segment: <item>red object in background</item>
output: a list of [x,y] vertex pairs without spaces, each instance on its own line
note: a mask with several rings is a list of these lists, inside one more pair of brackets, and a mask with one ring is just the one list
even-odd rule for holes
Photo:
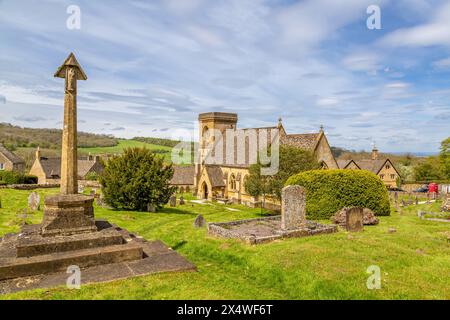
[[428,191],[431,193],[438,193],[438,184],[436,183],[431,183],[430,182]]

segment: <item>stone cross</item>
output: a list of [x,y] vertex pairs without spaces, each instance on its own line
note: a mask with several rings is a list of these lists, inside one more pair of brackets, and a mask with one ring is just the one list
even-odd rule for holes
[[87,80],[87,77],[72,52],[70,54],[63,64],[58,69],[54,75],[56,77],[65,78],[64,116],[61,163],[61,187],[60,191],[62,195],[74,194],[78,194],[77,177],[78,179],[77,160],[77,80]]
[[281,230],[289,230],[303,228],[306,226],[306,199],[305,190],[303,187],[296,185],[287,186],[282,189],[281,222]]

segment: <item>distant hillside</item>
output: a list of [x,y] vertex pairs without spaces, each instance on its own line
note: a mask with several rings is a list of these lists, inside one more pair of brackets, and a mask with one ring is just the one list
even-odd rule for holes
[[[8,149],[15,150],[18,148],[34,148],[38,146],[44,149],[61,149],[62,130],[58,129],[46,129],[24,128],[6,123],[0,123],[0,142],[4,144]],[[118,139],[110,135],[104,135],[82,132],[78,132],[78,147],[110,147],[118,145]]]

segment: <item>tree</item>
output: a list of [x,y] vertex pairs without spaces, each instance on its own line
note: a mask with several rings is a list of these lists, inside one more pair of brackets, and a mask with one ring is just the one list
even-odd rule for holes
[[249,171],[249,175],[245,181],[245,185],[244,186],[247,193],[252,196],[256,198],[262,197],[261,211],[265,204],[265,198],[268,193],[270,193],[270,186],[268,182],[267,176],[261,174],[261,166],[259,162],[250,166]]
[[281,145],[279,151],[279,168],[277,174],[276,174],[270,178],[270,192],[281,202],[281,192],[288,178],[301,172],[318,169],[321,167],[312,152],[307,151],[291,146],[285,146]]
[[441,151],[439,156],[439,160],[442,174],[445,179],[450,179],[450,137],[441,142]]
[[433,180],[439,180],[442,178],[442,174],[440,169],[440,165],[437,157],[429,157],[426,161],[419,164],[414,168],[414,172],[415,180],[418,181],[423,181],[430,182]]
[[143,211],[147,209],[148,204],[152,205],[156,208],[160,208],[167,203],[170,197],[175,191],[175,187],[170,187],[169,182],[173,175],[173,169],[171,165],[164,165],[163,160],[160,156],[156,155],[146,148],[127,148],[122,155],[116,156],[107,161],[104,170],[100,175],[99,180],[102,186],[102,190],[106,203],[115,208]]
[[263,196],[264,201],[267,194],[273,195],[276,198],[281,201],[281,191],[288,178],[293,175],[305,171],[318,169],[320,166],[312,153],[292,146],[281,145],[279,149],[279,164],[278,171],[275,175],[269,176],[261,175],[261,166],[260,162],[250,167],[250,173],[245,188],[248,193],[253,196]]

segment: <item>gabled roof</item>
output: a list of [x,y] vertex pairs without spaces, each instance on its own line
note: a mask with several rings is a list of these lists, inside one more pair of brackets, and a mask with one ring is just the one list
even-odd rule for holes
[[195,172],[195,168],[192,164],[191,166],[174,166],[174,173],[172,179],[170,180],[170,184],[173,185],[192,185],[194,184]]
[[301,149],[310,151],[314,151],[319,141],[322,134],[322,132],[317,133],[295,134],[287,134],[286,136],[282,137],[282,143],[285,144],[297,147]]
[[21,164],[25,163],[23,159],[19,157],[12,152],[5,148],[3,144],[0,143],[0,153],[4,155],[4,157],[5,157],[14,164]]
[[[51,179],[52,178],[60,178],[61,172],[61,158],[57,157],[52,158],[42,157],[40,159],[40,163],[45,174],[47,178]],[[93,172],[100,173],[103,169],[103,168],[100,162],[93,160],[78,160],[77,164],[78,170],[78,176],[83,179],[89,172]]]
[[372,172],[376,174],[384,167],[385,163],[389,161],[396,171],[397,171],[390,160],[388,159],[379,159],[375,160],[369,159],[365,159],[363,160],[358,160],[354,161],[357,165],[359,167],[363,170],[367,170]]
[[216,166],[206,166],[207,175],[208,175],[212,187],[225,187],[224,178],[223,173],[220,167]]
[[338,168],[340,169],[344,169],[348,167],[351,163],[353,163],[360,169],[361,169],[360,167],[354,160],[350,159],[351,160],[337,160]]

